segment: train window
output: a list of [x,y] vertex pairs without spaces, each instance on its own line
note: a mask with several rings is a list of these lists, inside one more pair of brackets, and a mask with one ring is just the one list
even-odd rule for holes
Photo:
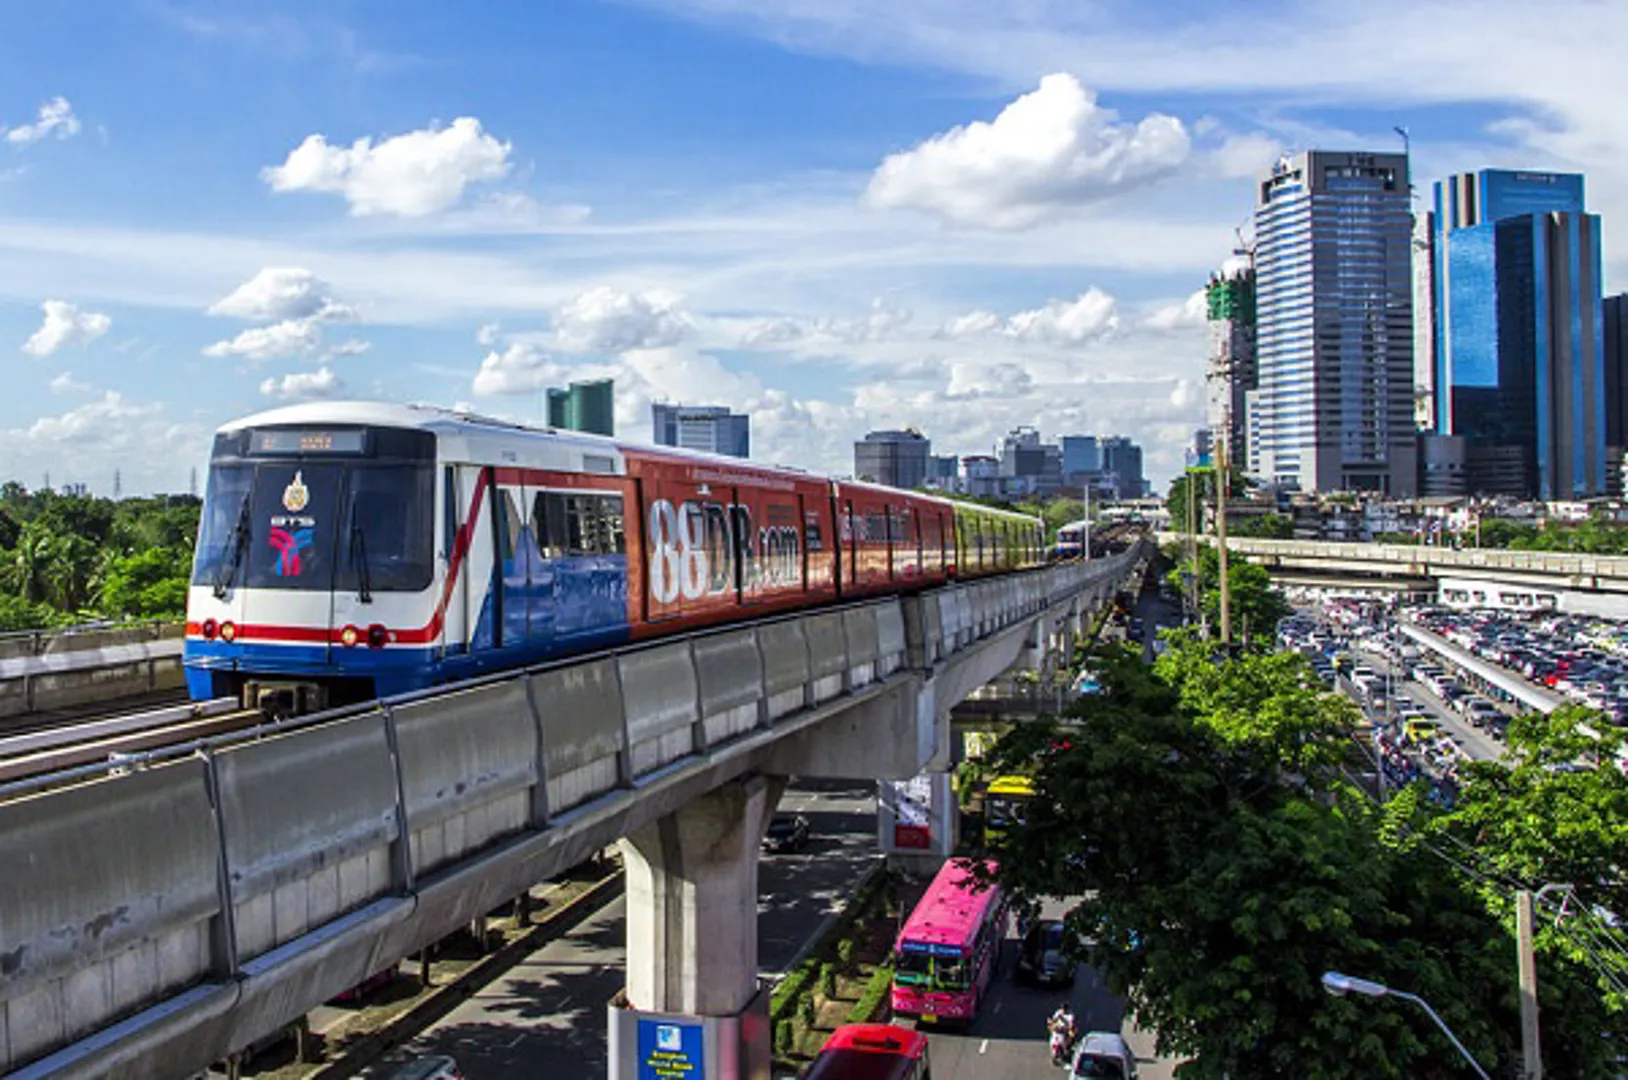
[[810,510],[805,513],[805,526],[804,530],[806,550],[811,553],[824,551],[824,547],[819,512]]
[[555,559],[563,557],[568,551],[565,496],[557,492],[537,492],[533,502],[532,529],[543,559]]
[[458,495],[457,475],[455,467],[447,465],[444,469],[443,495],[444,499],[443,525],[444,529],[443,556],[450,559],[456,550],[461,502]]
[[519,512],[515,495],[512,491],[501,490],[502,499],[493,501],[502,519],[501,526],[497,531],[499,557],[504,560],[513,559],[520,546],[520,536],[524,523],[524,519]]
[[433,470],[423,466],[376,465],[350,469],[344,522],[341,533],[340,570],[334,587],[344,590],[361,588],[364,580],[371,591],[415,591],[427,587],[433,574],[434,513]]
[[600,526],[604,554],[626,554],[625,521],[622,496],[618,495],[599,496]]

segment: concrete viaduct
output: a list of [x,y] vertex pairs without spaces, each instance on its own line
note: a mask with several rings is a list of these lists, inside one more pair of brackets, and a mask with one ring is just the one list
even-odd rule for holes
[[706,1077],[768,1077],[767,997],[758,986],[755,920],[759,839],[788,776],[905,779],[948,764],[950,707],[1004,670],[1071,646],[1084,616],[1144,573],[1152,548],[1145,542],[1120,555],[777,619],[582,658],[286,724],[275,732],[226,736],[93,779],[0,794],[0,1072],[20,1077],[188,1076],[292,1021],[322,1001],[505,903],[530,886],[621,840],[628,874],[628,1005],[611,1007],[612,1076],[633,1077],[644,1023],[700,1040]]

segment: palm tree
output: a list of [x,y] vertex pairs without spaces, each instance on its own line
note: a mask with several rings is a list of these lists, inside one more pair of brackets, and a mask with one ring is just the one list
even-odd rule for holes
[[36,522],[29,522],[22,527],[10,558],[12,585],[17,595],[31,603],[43,603],[50,592],[58,553],[57,538],[48,528]]
[[97,546],[83,536],[71,535],[59,538],[56,545],[56,558],[52,575],[52,591],[57,607],[66,612],[77,612],[85,607],[90,596],[92,581],[98,566]]

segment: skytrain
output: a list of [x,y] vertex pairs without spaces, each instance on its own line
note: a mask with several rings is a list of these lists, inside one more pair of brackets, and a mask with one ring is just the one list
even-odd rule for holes
[[368,700],[665,635],[1040,565],[1045,559],[1043,526],[1038,518],[865,483],[829,479],[792,469],[417,406],[333,402],[266,411],[225,425],[215,435],[188,603],[183,659],[189,692],[195,700],[231,696],[282,715]]

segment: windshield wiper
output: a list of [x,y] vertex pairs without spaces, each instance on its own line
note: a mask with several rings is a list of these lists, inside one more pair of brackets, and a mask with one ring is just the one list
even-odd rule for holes
[[224,599],[240,565],[243,551],[247,545],[250,523],[250,494],[246,493],[243,498],[237,520],[226,542],[226,547],[230,549],[230,556],[226,559],[222,572],[217,575],[213,589],[214,596],[218,599]]
[[364,532],[360,524],[353,522],[350,535],[350,556],[357,569],[358,585],[358,598],[361,603],[370,603],[372,599],[370,572]]

